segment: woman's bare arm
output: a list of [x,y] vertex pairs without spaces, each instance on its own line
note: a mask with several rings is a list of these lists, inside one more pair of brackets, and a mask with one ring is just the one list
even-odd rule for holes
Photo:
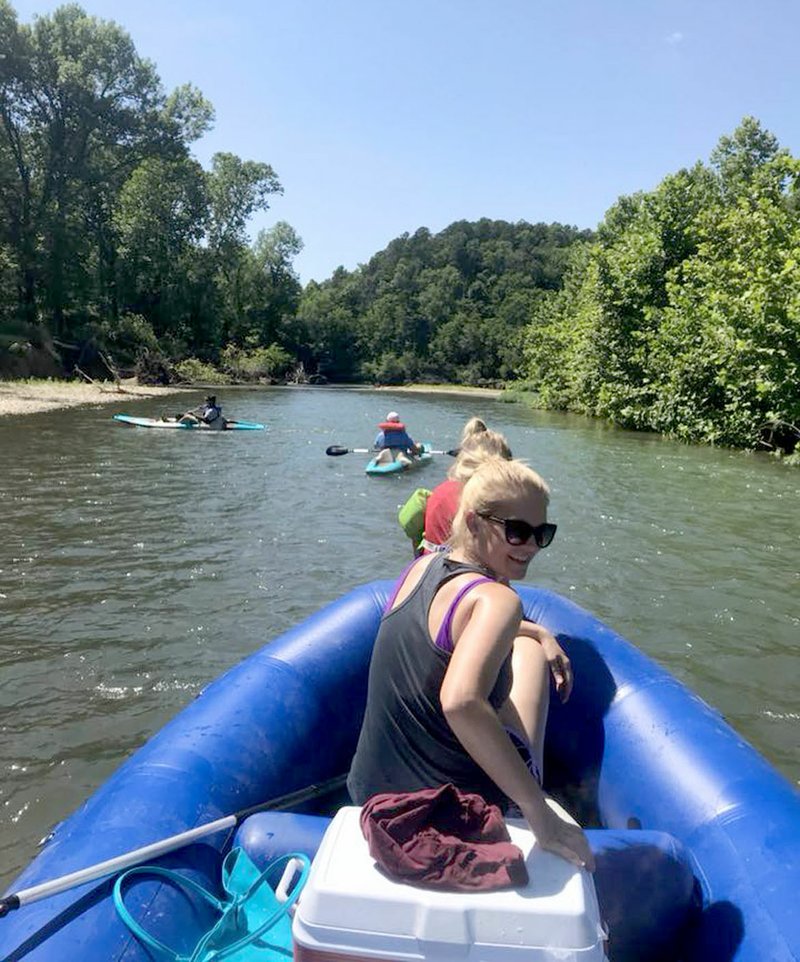
[[459,620],[463,626],[454,634],[455,647],[440,693],[442,709],[454,733],[466,750],[505,794],[517,804],[534,831],[541,846],[561,855],[575,864],[593,868],[592,856],[582,830],[564,822],[549,809],[539,786],[516,751],[488,698],[519,629],[521,617],[520,602],[513,590],[500,583],[480,585],[461,602],[468,606]]

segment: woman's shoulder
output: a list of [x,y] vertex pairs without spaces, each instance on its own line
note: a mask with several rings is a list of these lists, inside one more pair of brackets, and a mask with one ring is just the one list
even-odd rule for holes
[[396,595],[392,606],[392,610],[399,606],[414,590],[430,567],[432,563],[442,556],[438,554],[426,554],[420,556],[411,563],[405,571],[402,584]]
[[511,611],[522,613],[522,603],[519,595],[509,584],[493,579],[488,579],[474,586],[472,593],[475,600],[484,600],[493,605],[498,605]]

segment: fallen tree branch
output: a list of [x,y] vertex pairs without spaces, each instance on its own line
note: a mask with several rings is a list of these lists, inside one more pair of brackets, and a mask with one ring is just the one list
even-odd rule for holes
[[74,370],[77,374],[84,378],[87,382],[96,386],[101,393],[106,393],[123,394],[137,397],[136,392],[129,391],[123,388],[117,378],[114,389],[104,387],[102,383],[97,381],[81,370],[79,366],[75,364]]

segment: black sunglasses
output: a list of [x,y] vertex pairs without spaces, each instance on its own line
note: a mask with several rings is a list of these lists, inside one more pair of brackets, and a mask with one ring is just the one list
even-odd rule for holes
[[554,523],[544,523],[534,526],[521,519],[506,519],[494,516],[488,513],[475,512],[481,517],[492,522],[503,525],[505,530],[505,538],[508,544],[516,546],[526,544],[533,538],[538,548],[545,548],[550,545],[555,535],[558,526]]

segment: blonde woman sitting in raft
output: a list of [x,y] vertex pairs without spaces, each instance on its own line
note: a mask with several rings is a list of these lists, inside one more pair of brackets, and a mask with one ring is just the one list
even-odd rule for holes
[[[457,512],[464,485],[482,463],[492,457],[511,461],[512,453],[507,441],[503,435],[488,429],[480,419],[474,417],[465,427],[459,454],[448,473],[448,479],[436,487],[427,497],[424,504],[424,534],[418,546],[418,552],[425,553],[447,550],[451,537],[453,520]],[[570,659],[552,633],[536,623],[524,620],[520,629],[520,637],[515,647],[515,659],[527,659],[521,647],[532,643],[540,646],[551,671],[556,692],[563,704],[569,699],[573,685],[573,675]],[[481,429],[467,433],[467,428],[475,423],[482,425]],[[517,671],[525,670],[520,664]]]
[[[509,582],[523,577],[537,552],[551,543],[556,526],[547,522],[548,488],[538,474],[520,462],[491,459],[479,467],[465,485],[453,526],[450,551],[419,557],[401,577],[383,615],[370,666],[366,712],[347,786],[357,805],[379,792],[408,792],[452,782],[462,791],[475,792],[506,810],[511,800],[532,828],[541,847],[592,870],[593,858],[582,830],[562,820],[546,804],[540,777],[549,694],[548,666],[539,644],[515,645],[522,619],[521,602]],[[528,765],[510,738],[509,729],[525,744],[531,760]]]

